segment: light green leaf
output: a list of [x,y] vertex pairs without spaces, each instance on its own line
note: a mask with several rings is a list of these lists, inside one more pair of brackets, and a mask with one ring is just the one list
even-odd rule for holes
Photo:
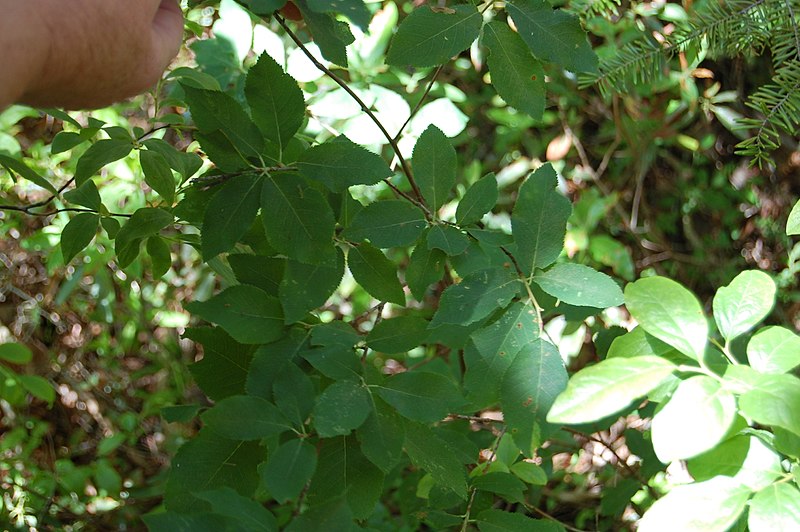
[[366,339],[367,345],[374,350],[389,354],[401,353],[409,351],[424,342],[428,334],[428,321],[422,318],[414,316],[400,316],[393,318],[383,319],[371,330]]
[[343,233],[343,237],[351,241],[358,242],[368,239],[375,247],[384,248],[407,246],[415,242],[426,226],[424,215],[420,209],[406,201],[400,200],[385,200],[372,203],[357,213],[354,217],[350,225]]
[[497,180],[494,173],[489,173],[474,183],[469,187],[458,205],[456,212],[456,221],[462,226],[474,223],[480,221],[486,213],[490,212],[497,202],[498,194],[498,187]]
[[300,157],[296,164],[301,174],[308,178],[322,183],[333,192],[340,192],[353,185],[361,184],[366,185],[373,185],[392,175],[392,171],[383,159],[379,156],[354,143],[344,136],[340,136],[307,150]]
[[744,509],[751,492],[735,480],[728,477],[719,476],[705,482],[678,486],[654,503],[639,522],[639,532],[674,532],[678,530],[682,532],[726,532],[730,526],[734,524]]
[[0,360],[14,364],[29,364],[32,360],[32,353],[28,347],[18,343],[6,343],[4,344],[0,344]]
[[55,390],[48,380],[36,375],[20,375],[18,378],[21,385],[26,391],[35,397],[52,405],[55,400],[56,396]]
[[548,294],[570,305],[606,308],[621,305],[623,301],[623,294],[617,283],[609,276],[584,265],[569,263],[558,264],[545,272],[535,274],[532,279]]
[[764,375],[759,378],[755,388],[742,394],[739,398],[739,408],[744,415],[763,425],[770,425],[780,427],[800,436],[800,379],[791,375],[783,374]]
[[504,376],[501,387],[501,405],[505,421],[517,447],[529,458],[553,429],[546,424],[546,416],[559,395],[567,387],[568,377],[564,364],[557,347],[538,337],[522,348],[516,356]]
[[648,277],[627,285],[624,292],[626,305],[629,311],[646,332],[665,342],[695,360],[700,360],[704,357],[708,334],[708,325],[699,302],[693,294],[675,281],[662,277]]
[[427,246],[431,249],[438,249],[444,252],[449,256],[457,256],[462,254],[469,247],[470,241],[468,236],[455,227],[448,225],[433,225],[427,235]]
[[306,264],[293,260],[289,260],[286,265],[285,275],[280,285],[279,296],[284,312],[287,324],[299,321],[305,317],[308,312],[319,307],[323,306],[339,285],[344,274],[344,257],[340,249],[336,249],[334,260],[318,264]]
[[130,140],[103,139],[96,142],[91,146],[87,150],[78,160],[75,173],[75,182],[77,187],[81,187],[86,181],[94,175],[107,164],[121,159],[127,156],[133,149],[133,145]]
[[441,250],[428,248],[424,234],[417,245],[411,255],[405,276],[407,284],[415,299],[419,301],[423,300],[428,287],[432,284],[442,279],[446,256]]
[[100,195],[96,185],[90,178],[81,186],[64,193],[64,198],[68,201],[75,204],[83,206],[96,211],[100,211],[102,207],[102,203]]
[[305,105],[303,94],[296,81],[283,71],[280,65],[271,57],[267,53],[263,53],[254,66],[250,68],[246,78],[245,93],[254,121],[266,139],[275,143],[284,148],[300,127],[304,119]]
[[428,422],[440,421],[450,412],[462,406],[463,398],[454,383],[449,379],[441,374],[422,371],[408,371],[391,376],[378,388],[378,392],[382,399],[395,408],[404,416],[415,421]]
[[314,426],[320,436],[324,438],[342,435],[346,435],[363,424],[369,415],[371,410],[370,396],[366,389],[361,384],[348,380],[340,380],[327,387],[317,399],[313,412]]
[[169,204],[174,203],[175,197],[176,183],[171,169],[165,157],[156,151],[146,150],[139,150],[140,163],[145,177],[145,182]]
[[482,17],[474,5],[455,5],[449,8],[435,10],[428,6],[418,8],[402,21],[392,41],[386,60],[389,65],[403,66],[428,67],[443,64],[455,55],[468,48],[478,36],[482,25]]
[[747,355],[750,365],[756,370],[763,373],[784,373],[790,371],[800,364],[800,336],[788,329],[777,326],[761,328],[750,340],[747,346]]
[[535,56],[542,60],[554,62],[571,72],[597,72],[598,60],[588,41],[586,33],[581,26],[579,18],[560,9],[554,11],[550,4],[544,0],[515,0],[506,4],[506,8],[515,24],[521,36]]
[[317,453],[313,446],[300,439],[292,439],[279,447],[271,456],[266,465],[259,468],[260,475],[264,484],[273,496],[280,504],[284,504],[288,501],[297,498],[316,469],[317,465]]
[[437,211],[447,200],[456,181],[457,165],[456,153],[450,141],[444,133],[434,125],[430,125],[419,138],[413,150],[412,160],[414,176],[425,201],[432,211]]
[[276,406],[261,397],[238,395],[226,398],[220,401],[213,407],[201,415],[202,420],[209,429],[223,437],[235,440],[254,440],[280,434],[291,429],[291,424],[283,416]]
[[396,266],[378,249],[367,243],[363,243],[356,247],[351,248],[348,253],[348,266],[355,280],[371,295],[376,299],[393,303],[401,306],[405,304],[405,294],[397,276]]
[[681,382],[675,392],[663,408],[657,412],[652,421],[652,437],[654,449],[660,461],[664,463],[691,458],[711,449],[721,442],[730,429],[736,415],[736,401],[734,395],[723,388],[718,381],[706,376],[696,376]]
[[796,235],[800,234],[800,201],[797,201],[793,207],[787,219],[786,232],[788,236]]
[[332,242],[335,224],[335,218],[330,205],[319,191],[309,186],[296,176],[288,175],[276,175],[264,180],[261,198],[262,219],[269,244],[276,250],[295,260],[309,264],[324,262],[335,258]]
[[431,329],[443,324],[453,324],[468,325],[490,315],[495,310],[506,307],[520,289],[519,279],[509,270],[497,269],[481,270],[466,277],[458,284],[448,287],[442,295],[439,307],[431,323]]
[[654,356],[660,356],[673,362],[678,358],[686,359],[681,355],[671,346],[665,343],[653,336],[646,333],[642,327],[637,327],[631,331],[614,339],[606,355],[606,358],[624,357],[628,358],[647,355]]
[[2,153],[0,153],[0,166],[4,167],[7,171],[16,173],[25,179],[54,194],[58,193],[56,189],[50,182],[28,166],[23,162]]
[[532,462],[526,461],[522,461],[515,463],[510,467],[510,471],[519,478],[525,482],[532,485],[543,486],[547,484],[548,480],[547,475],[542,467]]
[[500,96],[511,106],[530,115],[534,119],[541,120],[545,105],[545,86],[544,73],[541,63],[534,58],[522,38],[504,22],[492,21],[484,26],[484,42],[489,51],[487,61],[491,77],[491,81]]
[[649,356],[642,356],[633,358],[612,358],[581,370],[570,379],[567,388],[556,400],[547,417],[547,421],[553,423],[574,424],[587,423],[601,419],[621,411],[635,400],[641,398],[670,376],[675,369],[675,365],[659,357]]
[[133,213],[132,217],[121,227],[116,236],[115,247],[118,262],[123,269],[137,257],[142,240],[159,232],[172,223],[174,219],[172,214],[162,209],[148,207],[139,209]]
[[417,467],[429,473],[437,484],[452,491],[462,499],[467,500],[467,488],[464,468],[446,442],[438,437],[426,426],[416,423],[406,423],[404,447],[412,463]]
[[208,261],[220,253],[230,250],[244,235],[249,229],[256,217],[261,201],[261,177],[253,173],[231,177],[211,199],[206,210],[202,227],[201,240],[203,257]]
[[280,303],[277,299],[252,286],[236,285],[228,288],[206,301],[185,304],[183,308],[205,320],[218,324],[237,341],[244,344],[258,344],[267,343],[277,340],[283,334],[284,318]]
[[95,236],[99,226],[100,218],[98,215],[90,213],[82,213],[73,217],[64,228],[61,235],[60,244],[65,263],[69,262],[79,253],[86,248]]
[[719,288],[713,300],[713,313],[718,327],[726,341],[730,341],[752,328],[767,316],[773,307],[775,300],[776,287],[774,282],[766,273],[759,271],[744,271],[737,275],[728,286]]
[[748,525],[750,532],[765,532],[788,531],[797,527],[800,522],[800,490],[795,486],[789,483],[776,483],[755,494],[751,502],[748,517]]
[[571,212],[571,206],[568,200],[556,192],[557,176],[551,164],[545,164],[527,179],[520,188],[517,200],[512,217],[512,228],[514,239],[517,245],[517,259],[523,272],[528,275],[532,274],[536,268],[544,268],[555,262],[562,250],[566,231],[566,224]]

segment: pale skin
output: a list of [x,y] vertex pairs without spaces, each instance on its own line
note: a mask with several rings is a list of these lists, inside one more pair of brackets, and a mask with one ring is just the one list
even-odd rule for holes
[[178,0],[0,0],[0,110],[15,102],[40,107],[60,107],[73,110],[99,108],[143,92],[155,85],[180,47],[183,29],[183,19]]

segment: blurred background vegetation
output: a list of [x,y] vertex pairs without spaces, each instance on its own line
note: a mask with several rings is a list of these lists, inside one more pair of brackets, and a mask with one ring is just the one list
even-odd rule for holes
[[[508,229],[510,212],[521,178],[547,160],[561,173],[560,190],[575,203],[565,248],[571,257],[626,281],[653,273],[669,276],[693,290],[707,306],[714,291],[745,269],[762,269],[778,281],[780,301],[769,321],[796,329],[800,326],[800,296],[797,290],[800,244],[785,236],[786,217],[800,194],[800,156],[796,139],[786,139],[771,165],[755,168],[733,148],[747,134],[734,126],[736,118],[749,115],[744,98],[772,76],[770,61],[764,57],[694,58],[676,54],[661,77],[624,93],[605,94],[593,86],[581,89],[574,76],[549,64],[547,109],[540,123],[506,105],[488,84],[485,62],[477,45],[443,68],[410,72],[385,66],[384,53],[399,17],[420,2],[370,2],[375,15],[370,31],[349,47],[349,82],[391,131],[398,129],[420,105],[398,143],[409,153],[420,133],[432,122],[454,139],[463,170],[458,195],[485,173],[496,172],[502,198],[487,224]],[[123,271],[113,263],[113,247],[103,232],[78,259],[65,266],[57,243],[69,214],[13,210],[50,197],[48,192],[0,172],[0,342],[20,342],[34,354],[31,364],[0,364],[0,526],[11,529],[126,530],[143,528],[137,518],[159,504],[168,458],[199,427],[179,422],[192,418],[197,408],[167,408],[179,404],[208,404],[193,382],[191,366],[202,354],[180,334],[190,321],[180,302],[206,298],[215,287],[214,270],[225,278],[226,266],[220,262],[203,265],[187,234],[174,236],[170,270],[157,279],[143,256]],[[268,53],[302,84],[310,111],[305,135],[319,141],[341,133],[388,156],[385,141],[345,92],[319,73],[276,25],[257,25],[231,0],[222,1],[219,8],[198,6],[188,11],[188,44],[174,64],[176,78],[187,74],[179,68],[192,65],[235,94],[241,94],[243,74],[261,52]],[[540,490],[549,514],[580,529],[623,529],[629,526],[625,511],[636,511],[624,494],[640,485],[629,481],[628,456],[637,452],[636,436],[616,425],[598,434],[551,443],[553,478]],[[182,149],[198,150],[189,131],[159,128],[181,121],[186,109],[174,106],[175,79],[169,76],[153,93],[102,111],[64,115],[15,106],[0,114],[0,150],[19,157],[58,185],[67,181],[86,142],[69,155],[58,150],[78,123],[100,120],[140,136],[147,132]],[[608,57],[640,34],[667,35],[686,17],[690,2],[624,2],[620,5],[577,0],[563,6],[581,15],[599,57]],[[602,355],[626,316],[605,315],[600,319],[569,316],[546,325],[573,371]],[[110,165],[99,187],[105,204],[126,213],[155,200],[132,158]],[[327,312],[357,316],[368,308],[370,297],[345,285],[340,298],[330,302]],[[397,485],[396,508],[386,508],[386,521],[372,526],[392,531],[390,513],[414,515],[416,479]],[[32,393],[22,376],[45,377],[56,393]],[[621,507],[599,499],[600,489],[620,491]]]

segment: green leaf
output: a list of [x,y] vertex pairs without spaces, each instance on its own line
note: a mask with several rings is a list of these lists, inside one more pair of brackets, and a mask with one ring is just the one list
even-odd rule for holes
[[429,473],[437,484],[452,491],[462,499],[467,500],[467,488],[464,468],[446,442],[438,437],[426,426],[415,423],[406,423],[404,447],[411,461],[415,466],[424,470]]
[[750,340],[747,346],[747,355],[750,365],[756,370],[763,373],[785,373],[790,371],[800,364],[800,336],[788,329],[777,326],[761,328]]
[[558,523],[553,521],[539,520],[532,519],[521,513],[513,513],[501,510],[493,509],[489,509],[479,513],[477,517],[477,523],[478,527],[481,532],[563,532],[564,528]]
[[22,365],[30,363],[32,360],[32,353],[28,347],[18,343],[7,343],[3,344],[0,344],[0,360],[14,364]]
[[95,236],[99,226],[100,216],[90,213],[82,213],[73,217],[64,228],[61,234],[60,244],[65,263],[69,262],[79,253],[86,248]]
[[102,201],[97,187],[91,179],[86,181],[83,185],[74,189],[64,193],[64,198],[71,203],[77,204],[99,212],[102,208]]
[[193,515],[189,515],[166,511],[168,512],[161,511],[158,513],[153,513],[142,516],[142,519],[150,532],[217,532],[232,524],[229,519],[219,515],[208,513],[197,513]]
[[308,336],[306,332],[291,328],[288,335],[273,343],[260,346],[252,356],[252,361],[246,369],[246,393],[256,395],[269,400],[273,398],[275,385],[278,377],[286,367],[300,352],[308,347]]
[[662,409],[657,412],[652,421],[652,437],[654,449],[660,461],[664,463],[691,458],[711,449],[721,442],[729,431],[737,412],[735,397],[716,380],[706,376],[696,376],[681,382],[671,398]]
[[800,490],[795,486],[789,483],[776,483],[756,493],[750,503],[748,518],[748,524],[750,532],[765,532],[786,531],[794,529],[800,521]]
[[175,179],[166,158],[156,151],[144,150],[139,150],[140,163],[143,171],[146,183],[170,205],[174,203],[176,186]]
[[642,279],[627,285],[624,292],[626,306],[631,314],[646,332],[674,347],[684,354],[696,360],[703,358],[707,342],[708,332],[708,325],[699,301],[691,292],[676,282],[663,277],[651,277]]
[[402,457],[402,450],[405,434],[403,420],[391,409],[379,405],[378,408],[372,411],[366,421],[358,430],[358,436],[361,443],[361,450],[364,456],[368,459],[385,473],[389,473],[400,461]]
[[441,374],[424,371],[407,371],[389,377],[378,389],[379,395],[402,415],[412,420],[424,422],[434,422],[442,419],[453,410],[462,406],[463,400],[459,391],[453,382]]
[[405,294],[397,276],[396,266],[378,249],[367,243],[363,243],[356,247],[351,248],[348,253],[348,266],[355,280],[371,295],[376,299],[393,303],[401,306],[405,304]]
[[227,258],[238,282],[260,288],[268,294],[277,297],[280,283],[283,278],[287,260],[260,255],[230,254]]
[[257,157],[261,155],[264,149],[264,140],[258,128],[253,122],[239,103],[230,96],[222,92],[199,89],[186,85],[182,85],[185,92],[185,97],[191,111],[193,120],[201,132],[205,134],[219,132],[234,148],[234,152],[239,152],[245,157]]
[[264,137],[282,147],[286,147],[289,141],[300,127],[304,119],[305,105],[303,94],[295,80],[283,71],[279,64],[266,53],[263,53],[254,66],[250,68],[246,78],[245,93],[253,118]]
[[133,149],[133,145],[130,140],[103,139],[96,142],[91,146],[87,150],[78,160],[74,176],[77,187],[81,187],[86,181],[97,173],[102,168],[107,164],[121,159],[127,156]]
[[[419,138],[414,148],[412,157],[414,176],[425,201],[432,211],[437,211],[447,200],[456,181],[457,165],[457,156],[452,144],[445,134],[434,125],[430,125]],[[424,8],[417,11],[425,11]]]
[[786,231],[787,236],[797,235],[800,234],[800,201],[797,201],[793,207],[789,215],[787,220]]
[[433,9],[428,6],[419,7],[402,21],[391,43],[386,60],[389,65],[403,66],[428,67],[442,64],[470,46],[478,36],[483,22],[482,17],[474,5],[455,5],[451,8]]
[[202,430],[198,435],[180,448],[173,459],[164,493],[165,506],[169,510],[182,513],[199,513],[210,507],[207,503],[195,497],[191,491],[204,491],[227,486],[232,488],[240,494],[247,497],[251,496],[258,484],[257,466],[263,460],[263,451],[256,442],[245,442],[228,439],[208,430]]
[[[191,404],[189,405],[175,405],[163,407],[160,412],[163,419],[169,423],[189,423],[194,419],[202,408],[202,406],[197,404]],[[105,456],[115,449],[125,441],[128,437],[123,433],[117,433],[112,437],[102,440],[98,446],[98,453]]]
[[523,347],[516,356],[504,376],[501,387],[501,405],[505,421],[516,445],[529,458],[553,429],[546,424],[546,416],[559,395],[567,387],[568,377],[564,363],[557,348],[545,340],[538,338]]
[[589,267],[579,264],[563,263],[557,265],[545,272],[534,275],[532,279],[548,294],[570,305],[606,308],[621,305],[624,300],[622,291],[617,283],[610,277]]
[[520,502],[524,501],[524,492],[527,488],[523,482],[510,473],[502,472],[490,472],[482,475],[479,475],[472,479],[472,487],[478,490],[491,492],[496,494],[511,502]]
[[341,251],[337,247],[334,260],[324,263],[310,265],[289,259],[286,265],[285,275],[280,285],[279,296],[287,324],[302,320],[308,312],[319,307],[323,306],[339,285],[344,274],[344,257]]
[[193,176],[202,166],[203,162],[201,158],[194,153],[189,153],[180,151],[170,144],[161,139],[151,138],[144,141],[143,144],[148,150],[160,154],[166,160],[170,168],[179,173],[182,177],[185,180]]
[[598,60],[588,41],[586,33],[581,26],[579,18],[560,9],[554,11],[550,4],[544,0],[515,0],[507,3],[506,7],[522,38],[536,57],[542,60],[554,62],[572,72],[598,72]]
[[522,38],[504,22],[492,21],[484,26],[483,41],[489,51],[487,62],[491,76],[491,81],[497,92],[509,105],[528,114],[536,120],[541,120],[545,105],[545,86],[544,73],[541,63],[534,58]]
[[266,465],[259,469],[262,480],[272,496],[281,504],[298,497],[307,483],[315,472],[317,465],[317,454],[315,448],[301,439],[292,439],[279,447],[272,455]]
[[443,292],[439,307],[431,323],[432,329],[442,324],[454,324],[467,325],[486,317],[499,308],[504,308],[513,298],[517,293],[520,287],[519,279],[510,271],[496,268],[476,272],[466,277],[458,284],[450,286]]
[[283,416],[276,406],[262,398],[253,396],[238,395],[229,397],[220,401],[212,408],[201,415],[202,420],[208,428],[221,436],[234,440],[254,440],[280,434],[291,429],[291,425]]
[[26,391],[35,397],[52,405],[56,397],[56,392],[50,382],[42,377],[34,375],[19,375],[18,378],[21,385]]
[[237,341],[244,344],[258,344],[271,342],[279,338],[283,333],[284,322],[282,309],[278,300],[257,288],[243,285],[236,285],[228,288],[204,302],[193,302],[183,305],[185,309],[205,320],[218,324]]
[[201,240],[203,257],[208,260],[223,252],[230,250],[246,233],[255,219],[261,202],[261,177],[253,173],[231,177],[212,198],[206,210],[202,227]]
[[742,394],[739,398],[739,408],[744,415],[760,424],[780,427],[800,436],[800,379],[791,375],[779,374],[760,376],[755,388]]
[[46,179],[29,167],[23,162],[0,152],[0,166],[3,166],[7,171],[16,173],[25,179],[47,190],[53,194],[57,194],[56,188]]
[[348,380],[342,380],[331,384],[317,399],[313,412],[314,426],[320,436],[324,438],[349,434],[352,430],[361,426],[370,414],[371,409],[370,396],[365,387],[359,383]]
[[510,467],[510,471],[519,478],[525,482],[532,485],[543,486],[547,484],[548,480],[547,475],[542,467],[532,462],[526,461],[522,461],[515,463]]
[[606,355],[606,358],[624,357],[629,358],[640,356],[660,356],[675,363],[677,358],[684,358],[673,347],[646,333],[642,327],[636,327],[633,330],[614,339]]
[[422,301],[429,286],[443,278],[446,255],[438,249],[429,249],[423,239],[420,239],[420,243],[418,243],[411,255],[405,276],[407,284],[415,299]]
[[670,376],[676,368],[675,365],[659,357],[649,356],[642,356],[633,358],[612,358],[581,370],[570,379],[566,389],[556,400],[547,417],[547,421],[554,423],[572,424],[589,423],[612,415],[622,410],[635,400],[641,398]]
[[470,241],[468,237],[457,228],[449,225],[433,225],[427,235],[427,246],[431,249],[439,249],[444,252],[449,256],[457,256],[462,254],[469,247]]
[[426,226],[424,215],[420,209],[404,200],[385,200],[372,203],[357,213],[349,226],[344,232],[342,236],[350,241],[359,242],[368,239],[375,247],[384,248],[407,246],[416,241]]
[[726,341],[730,341],[752,328],[767,316],[773,307],[775,300],[776,287],[774,281],[766,274],[760,271],[745,271],[738,274],[729,285],[719,288],[713,300],[713,313],[718,327]]
[[198,141],[203,151],[216,166],[219,171],[230,173],[235,173],[249,168],[250,164],[245,153],[238,149],[228,137],[222,131],[217,130],[209,132],[194,131],[193,138]]
[[288,175],[276,175],[264,181],[261,198],[262,218],[268,241],[272,247],[292,259],[309,264],[317,264],[334,258],[334,249],[332,242],[335,224],[335,218],[329,203],[319,191],[309,186],[296,176]]
[[[767,446],[758,436],[739,434],[725,441],[710,451],[688,461],[689,472],[698,481],[706,480],[719,475],[725,475],[733,478],[754,491],[758,491],[768,486],[784,474],[781,464],[781,458],[772,448]],[[736,423],[730,432],[736,431],[738,425]],[[740,419],[741,426],[746,426],[745,422]]]
[[76,132],[65,131],[61,131],[55,135],[50,146],[50,150],[51,155],[54,155],[68,151],[88,140],[89,140],[86,136]]
[[305,0],[296,0],[295,4],[299,7],[305,21],[324,58],[342,67],[348,67],[346,47],[355,40],[346,22],[338,21],[331,13],[318,13],[309,9]]
[[214,513],[235,520],[237,529],[243,532],[277,532],[278,526],[274,515],[260,504],[248,497],[244,497],[229,487],[197,493],[197,497],[210,503]]
[[121,227],[116,236],[115,243],[115,249],[120,267],[125,267],[138,257],[140,245],[143,239],[156,234],[172,223],[174,219],[172,214],[162,209],[154,208],[141,208],[134,212],[131,218]]
[[523,272],[528,275],[532,274],[536,268],[544,268],[555,262],[562,250],[566,231],[566,224],[571,212],[571,206],[568,200],[556,192],[557,174],[549,163],[541,167],[526,180],[520,188],[512,216],[512,227],[514,239],[517,245],[517,260]]
[[194,328],[185,330],[184,337],[202,344],[204,356],[202,360],[189,366],[190,371],[194,379],[206,395],[213,400],[218,401],[226,397],[245,393],[245,387],[248,377],[248,372],[253,356],[254,347],[240,344],[234,340],[220,328]]
[[359,359],[356,355],[352,346],[334,345],[321,347],[305,350],[300,355],[322,374],[331,379],[358,379],[361,375],[361,368]]
[[320,145],[308,149],[301,155],[296,164],[301,174],[310,179],[320,182],[333,192],[340,192],[351,186],[360,184],[367,185],[373,185],[392,175],[392,171],[383,159],[379,156],[354,143],[344,136],[339,136]]
[[238,2],[243,4],[255,14],[264,15],[270,15],[282,7],[286,4],[286,0],[237,0]]
[[486,213],[490,212],[497,202],[498,196],[498,187],[497,180],[494,173],[489,173],[474,183],[469,187],[458,205],[456,212],[456,221],[462,226],[474,223],[480,221]]
[[428,321],[422,318],[413,316],[400,316],[394,318],[384,319],[377,323],[366,337],[366,343],[373,350],[389,354],[393,354],[406,352],[418,346],[425,341],[428,335]]
[[726,532],[743,511],[751,494],[750,490],[729,477],[719,476],[708,481],[677,486],[663,497],[654,503],[639,522],[639,532],[660,532],[670,530],[685,532]]
[[146,242],[146,249],[147,253],[150,257],[152,265],[152,275],[154,279],[158,279],[167,273],[171,266],[172,260],[169,246],[165,240],[159,236],[150,236]]
[[312,11],[323,13],[336,13],[344,15],[357,25],[363,30],[367,30],[372,17],[369,11],[364,4],[363,0],[337,0],[333,1],[327,0],[307,0],[307,4]]
[[284,416],[294,423],[296,427],[302,427],[313,409],[316,392],[316,387],[307,374],[292,362],[286,362],[276,377],[272,385],[274,401]]

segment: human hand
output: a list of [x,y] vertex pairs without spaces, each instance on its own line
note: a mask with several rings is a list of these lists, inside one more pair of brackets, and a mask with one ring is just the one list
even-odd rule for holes
[[[31,21],[32,36],[47,44],[38,68],[29,68],[30,76],[18,101],[38,107],[61,107],[72,109],[102,107],[144,91],[156,83],[180,47],[183,29],[183,17],[178,0],[51,0],[10,0],[23,10],[22,18]],[[8,21],[16,25],[20,21]]]

